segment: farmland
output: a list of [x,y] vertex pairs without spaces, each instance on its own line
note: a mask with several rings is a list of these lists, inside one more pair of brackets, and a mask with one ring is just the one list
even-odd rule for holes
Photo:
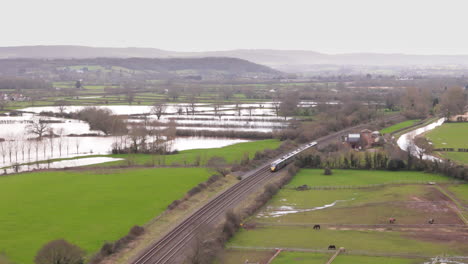
[[457,148],[468,148],[468,138],[466,135],[468,132],[468,123],[446,123],[441,126],[436,128],[425,135],[427,139],[431,141],[435,148],[454,148],[455,152],[438,152],[442,157],[464,164],[468,164],[468,152],[456,152]]
[[[303,169],[259,211],[244,222],[250,227],[241,230],[227,243],[228,253],[239,261],[244,261],[240,252],[256,255],[254,250],[282,248],[287,251],[282,251],[273,263],[325,263],[331,254],[326,254],[328,245],[346,248],[346,254],[338,256],[334,263],[380,263],[411,264],[422,263],[430,258],[441,254],[454,255],[465,255],[468,250],[467,241],[468,229],[458,213],[457,205],[436,186],[423,184],[432,180],[452,192],[459,200],[466,201],[466,185],[453,185],[449,179],[439,175],[404,171],[397,172],[352,170],[333,170],[333,175],[324,176],[322,170]],[[433,226],[426,223],[429,218],[435,218],[437,225]],[[299,190],[295,187],[306,185],[312,189]],[[387,223],[390,218],[396,218],[396,225]],[[321,229],[316,231],[311,227],[320,223]]]
[[441,126],[434,129],[426,134],[426,137],[434,144],[435,148],[468,148],[468,137],[466,136],[468,132],[468,123],[446,123]]
[[4,252],[10,260],[20,263],[31,263],[36,252],[43,244],[53,239],[64,238],[78,245],[86,250],[88,254],[97,250],[106,241],[110,241],[123,237],[134,224],[142,225],[163,211],[173,200],[181,198],[189,189],[208,178],[209,174],[205,168],[158,168],[158,169],[76,170],[30,173],[26,173],[12,176],[0,177],[0,209],[2,213],[0,235],[0,252]]
[[413,125],[420,121],[421,120],[407,120],[385,128],[379,131],[383,134],[387,134],[392,133],[396,131]]
[[293,186],[297,186],[305,184],[312,186],[330,186],[353,185],[362,185],[406,182],[407,183],[435,181],[448,181],[448,178],[438,175],[412,171],[401,171],[397,173],[389,171],[355,170],[333,170],[333,175],[331,176],[323,175],[323,170],[315,169],[303,169],[298,173],[288,185]]

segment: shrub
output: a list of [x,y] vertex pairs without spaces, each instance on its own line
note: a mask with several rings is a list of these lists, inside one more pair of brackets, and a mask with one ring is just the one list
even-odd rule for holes
[[35,257],[34,262],[37,264],[49,264],[53,263],[68,264],[82,264],[84,259],[84,251],[77,246],[70,243],[62,239],[50,241],[46,244],[40,249]]
[[333,174],[331,169],[329,167],[325,167],[324,170],[324,175],[332,175]]
[[142,226],[140,226],[136,225],[132,227],[129,233],[129,235],[131,235],[135,237],[137,237],[143,234],[145,230]]
[[400,159],[392,159],[388,162],[387,169],[393,171],[397,171],[405,168],[405,166],[404,162]]

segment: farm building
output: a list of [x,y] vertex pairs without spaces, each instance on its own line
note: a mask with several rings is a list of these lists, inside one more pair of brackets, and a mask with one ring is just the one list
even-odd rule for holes
[[384,140],[382,136],[379,131],[372,131],[368,129],[365,129],[360,131],[360,133],[351,133],[346,135],[342,137],[342,142],[349,145],[351,147],[355,149],[364,149],[369,148],[383,144]]

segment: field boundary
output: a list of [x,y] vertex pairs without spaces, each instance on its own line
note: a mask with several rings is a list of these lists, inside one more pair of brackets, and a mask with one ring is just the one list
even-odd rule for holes
[[[357,185],[347,185],[325,186],[308,186],[307,189],[302,190],[298,190],[299,191],[316,190],[326,190],[349,189],[357,189],[376,188],[390,186],[416,185],[428,185],[432,182],[430,181],[416,181],[412,182],[401,182],[385,183],[379,184]],[[449,180],[451,181],[443,182],[445,184],[451,184],[455,185],[464,183],[462,182],[464,181],[453,180]],[[285,187],[282,189],[296,190],[299,186],[295,187]]]
[[[351,255],[357,255],[383,257],[391,257],[414,258],[433,258],[434,256],[423,255],[403,254],[379,253],[366,251],[354,250],[350,250],[346,249],[347,251],[342,254]],[[331,253],[330,250],[322,249],[316,249],[294,248],[282,248],[282,251],[293,252],[299,252],[322,253]],[[276,248],[266,247],[259,247],[237,246],[226,246],[226,248],[231,249],[243,250],[262,251],[269,251],[276,250]],[[451,258],[463,258],[463,256],[451,256]]]
[[458,202],[458,200],[451,196],[445,189],[440,186],[436,185],[436,188],[443,194],[451,200],[454,204],[456,208],[456,210],[454,210],[462,221],[466,224],[464,225],[468,225],[468,221],[463,214],[462,211],[464,207]]

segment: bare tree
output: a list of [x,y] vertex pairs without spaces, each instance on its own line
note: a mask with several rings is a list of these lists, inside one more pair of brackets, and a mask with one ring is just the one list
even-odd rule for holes
[[184,263],[189,264],[208,264],[213,262],[219,254],[221,250],[222,243],[216,239],[216,235],[206,226],[201,226],[195,233],[191,241],[190,246],[190,251]]
[[81,143],[79,139],[78,138],[76,139],[75,140],[76,154],[79,154],[79,150],[80,144]]
[[77,246],[70,243],[62,239],[51,241],[44,245],[38,252],[34,260],[35,264],[82,264],[84,260],[84,251]]
[[68,102],[64,100],[59,100],[55,102],[55,106],[57,106],[59,110],[59,113],[62,114],[64,113],[68,104]]
[[430,154],[433,150],[433,145],[424,137],[420,136],[415,138],[414,143],[415,143],[417,147],[414,148],[414,149],[420,160],[422,160],[424,155],[426,155]]
[[48,130],[50,126],[44,120],[40,119],[34,121],[26,127],[26,129],[28,133],[37,135],[40,140]]
[[228,169],[228,165],[226,161],[223,157],[215,156],[214,156],[207,161],[207,166],[211,168],[216,172],[224,176],[225,176],[230,173],[230,170]]
[[442,96],[440,109],[444,116],[449,117],[452,115],[463,114],[467,103],[465,97],[464,90],[460,87],[454,87],[447,89]]
[[152,114],[156,115],[158,120],[160,120],[160,117],[166,112],[167,106],[164,102],[158,102],[154,104],[151,109],[151,114]]
[[299,94],[296,92],[292,92],[283,96],[282,100],[279,107],[279,111],[282,116],[286,119],[289,115],[290,116],[294,115],[297,109],[299,102]]
[[8,100],[5,100],[1,95],[0,98],[0,110],[5,110],[5,108],[6,108],[8,104]]
[[192,114],[193,115],[195,114],[196,106],[196,97],[195,95],[191,95],[189,98],[189,107]]
[[242,108],[240,102],[237,101],[235,104],[235,109],[239,117],[240,115],[241,117],[241,110]]
[[6,159],[7,149],[6,143],[5,141],[1,141],[0,144],[0,150],[3,160],[4,165],[6,163]]

